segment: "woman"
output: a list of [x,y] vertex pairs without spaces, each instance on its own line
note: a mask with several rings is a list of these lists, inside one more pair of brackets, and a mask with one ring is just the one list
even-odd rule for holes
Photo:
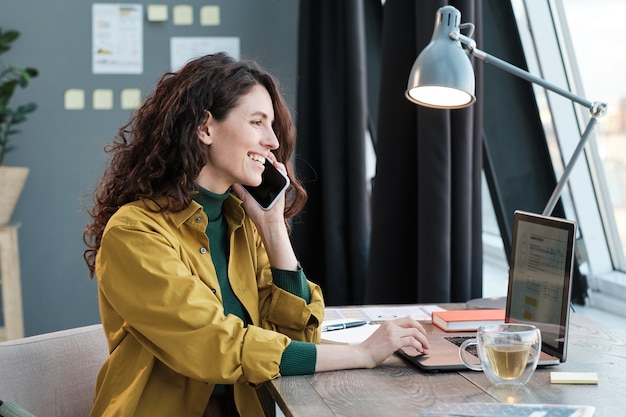
[[[111,353],[99,373],[92,416],[213,416],[226,415],[257,416],[264,415],[255,390],[263,382],[281,376],[378,365],[400,347],[425,352],[429,347],[422,327],[409,317],[382,325],[369,339],[357,346],[320,345],[319,325],[323,318],[324,304],[320,288],[307,280],[291,246],[287,220],[301,211],[307,196],[296,176],[290,160],[295,142],[295,133],[290,114],[274,78],[254,63],[236,61],[224,53],[195,58],[178,71],[164,74],[154,91],[119,132],[117,140],[107,149],[113,157],[95,193],[95,203],[89,214],[94,218],[83,234],[88,247],[84,255],[92,277],[97,277],[100,313]],[[292,184],[269,211],[261,209],[239,184],[259,186],[266,159],[289,175]]]

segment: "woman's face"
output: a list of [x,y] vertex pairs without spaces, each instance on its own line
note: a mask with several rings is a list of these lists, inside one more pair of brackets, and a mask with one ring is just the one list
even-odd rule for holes
[[215,193],[221,194],[225,192],[235,183],[256,186],[260,184],[265,158],[270,158],[271,151],[278,148],[279,142],[272,128],[274,113],[271,97],[265,87],[257,84],[246,94],[240,97],[237,106],[232,109],[224,120],[218,122],[210,113],[207,122],[198,129],[199,139],[208,146],[208,154],[207,163],[201,171],[198,180],[199,185]]

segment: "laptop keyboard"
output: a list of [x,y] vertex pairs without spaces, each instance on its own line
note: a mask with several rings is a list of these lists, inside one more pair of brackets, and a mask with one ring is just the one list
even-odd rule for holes
[[[471,339],[476,337],[474,336],[445,336],[444,338],[459,347],[460,347],[462,343],[466,340]],[[466,349],[467,352],[477,357],[476,345],[474,344],[469,346]]]

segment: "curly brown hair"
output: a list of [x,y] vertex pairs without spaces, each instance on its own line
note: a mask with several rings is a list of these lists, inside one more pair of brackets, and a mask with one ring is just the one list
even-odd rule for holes
[[285,164],[291,183],[286,195],[285,221],[299,214],[306,202],[307,195],[295,172],[290,158],[295,147],[296,133],[290,111],[280,92],[278,81],[253,61],[238,61],[223,52],[200,57],[189,62],[178,71],[165,73],[160,79],[155,89],[145,100],[143,104],[119,130],[113,142],[105,147],[105,152],[112,155],[110,162],[93,193],[94,205],[86,210],[93,220],[83,231],[83,239],[87,247],[83,254],[92,279],[95,272],[95,261],[106,224],[113,214],[124,204],[138,200],[143,201],[157,197],[166,197],[167,202],[159,211],[179,211],[188,206],[196,193],[193,184],[207,160],[204,145],[198,140],[197,128],[206,122],[207,110],[218,120],[224,120],[243,95],[256,85],[263,85],[271,96],[275,118],[273,128],[281,146],[274,152],[277,160]]

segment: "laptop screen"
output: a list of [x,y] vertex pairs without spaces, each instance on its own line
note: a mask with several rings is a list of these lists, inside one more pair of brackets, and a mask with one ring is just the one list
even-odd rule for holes
[[514,213],[514,224],[509,275],[509,286],[506,307],[505,321],[535,324],[541,330],[543,350],[559,358],[562,363],[566,358],[567,339],[571,293],[571,286],[576,226],[573,221],[519,211]]

